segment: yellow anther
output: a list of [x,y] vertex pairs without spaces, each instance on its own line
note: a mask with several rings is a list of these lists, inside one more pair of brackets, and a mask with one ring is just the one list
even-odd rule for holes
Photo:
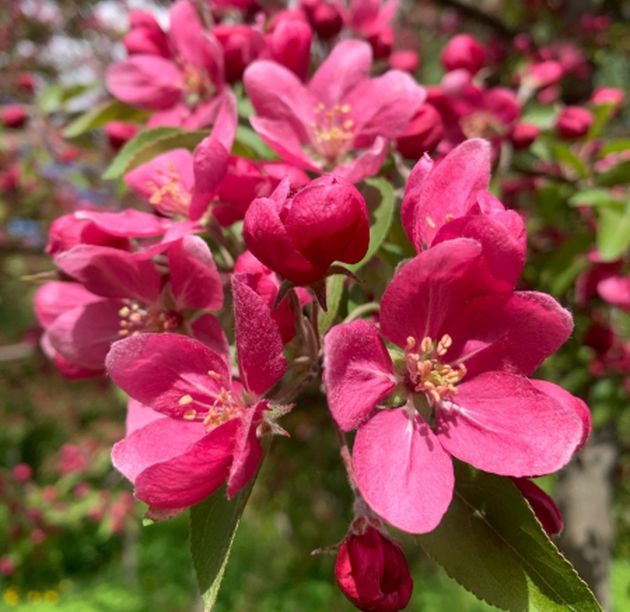
[[131,311],[130,310],[128,306],[123,306],[118,312],[119,316],[122,317],[128,317]]
[[445,221],[449,222],[453,220],[455,218],[453,214],[449,213],[445,215]]
[[218,373],[216,371],[210,370],[207,373],[207,375],[215,380],[221,380],[222,378],[222,376]]
[[190,421],[195,420],[197,416],[197,412],[194,408],[190,408],[185,411],[182,416],[184,420],[186,420]]
[[420,344],[420,348],[423,353],[429,353],[432,351],[433,347],[433,342],[431,338],[427,336],[422,339],[422,340]]
[[427,224],[433,229],[436,228],[436,224],[435,223],[432,219],[431,217],[427,216],[426,219]]
[[126,337],[129,333],[130,332],[126,329],[120,329],[118,333],[118,335],[122,337]]
[[445,355],[448,350],[452,345],[452,338],[448,334],[444,334],[438,344],[436,352],[440,356]]
[[179,399],[178,404],[181,406],[187,405],[193,402],[193,399],[191,395],[187,394],[185,395],[184,395]]
[[343,104],[340,109],[342,113],[346,114],[350,112],[351,108],[352,107],[348,104]]
[[142,321],[142,314],[139,312],[133,312],[133,313],[129,315],[129,320],[134,323],[141,323]]

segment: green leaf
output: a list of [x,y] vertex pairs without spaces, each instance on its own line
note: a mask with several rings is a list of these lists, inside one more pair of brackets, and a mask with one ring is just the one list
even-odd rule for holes
[[374,178],[366,180],[368,188],[363,190],[371,219],[369,247],[365,256],[360,262],[352,265],[343,265],[355,274],[359,270],[374,257],[383,243],[389,231],[394,215],[394,205],[395,201],[393,188],[389,182],[382,178]]
[[248,127],[238,125],[233,150],[233,154],[249,159],[258,160],[270,160],[277,159],[276,155],[258,135],[258,134]]
[[600,188],[593,188],[579,191],[568,199],[571,206],[593,206],[595,207],[612,205],[618,205],[620,201],[613,196],[608,190]]
[[227,501],[225,485],[207,499],[191,508],[190,513],[190,542],[192,558],[197,578],[197,582],[204,602],[204,610],[209,611],[214,607],[240,520],[254,483],[254,478],[251,483],[237,494],[231,501]]
[[557,142],[553,145],[552,149],[555,159],[561,162],[572,169],[580,180],[588,178],[588,169],[584,161],[577,155],[573,151],[567,144]]
[[134,121],[140,121],[147,117],[147,113],[116,100],[109,100],[99,105],[78,117],[66,127],[63,133],[64,138],[74,138],[86,132],[102,126],[108,122],[113,120]]
[[323,336],[327,332],[332,325],[340,307],[344,284],[344,276],[337,274],[326,278],[327,312],[320,311],[319,315],[318,324],[320,332]]
[[630,245],[630,206],[626,206],[626,210],[607,208],[599,210],[596,241],[600,257],[604,261],[613,261],[619,258],[626,250]]
[[496,607],[515,612],[544,612],[563,611],[596,612],[602,610],[593,595],[574,569],[548,538],[524,498],[509,479],[473,470],[468,466],[456,463],[456,487],[451,505],[438,528],[432,532],[418,537],[421,546],[454,579],[479,598]]
[[607,141],[600,149],[598,153],[599,157],[604,157],[611,153],[615,153],[624,152],[630,150],[630,138],[623,138],[619,139],[612,139]]
[[621,162],[605,172],[601,173],[597,178],[597,182],[601,185],[609,187],[620,185],[624,185],[629,182],[630,172],[630,160],[621,161]]
[[134,168],[149,161],[158,155],[176,148],[184,148],[192,150],[208,135],[209,131],[187,131],[172,127],[159,127],[141,133],[125,144],[103,175],[103,179],[117,179]]

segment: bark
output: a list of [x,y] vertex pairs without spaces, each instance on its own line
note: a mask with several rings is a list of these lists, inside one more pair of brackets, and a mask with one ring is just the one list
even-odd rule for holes
[[576,568],[579,574],[589,585],[605,610],[611,610],[610,571],[612,548],[614,541],[613,504],[613,484],[612,477],[617,463],[618,449],[613,430],[603,429],[593,433],[589,441],[576,458],[561,475],[557,489],[557,499],[565,520],[565,529],[559,543],[561,549]]

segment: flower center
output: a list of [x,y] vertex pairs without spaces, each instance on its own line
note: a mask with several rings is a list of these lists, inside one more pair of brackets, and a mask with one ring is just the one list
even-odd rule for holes
[[[222,424],[240,415],[246,408],[244,404],[237,398],[233,392],[222,386],[219,391],[215,396],[214,401],[210,403],[194,398],[188,394],[182,395],[179,400],[179,406],[186,407],[183,415],[183,419],[189,421],[201,421],[208,432]],[[216,372],[211,370],[207,373],[210,378],[216,380],[220,380],[221,376]]]
[[182,68],[183,74],[183,79],[182,81],[186,104],[191,107],[198,105],[203,100],[211,97],[213,93],[214,89],[207,72],[200,68],[190,64],[184,64]]
[[118,313],[119,317],[119,328],[118,335],[122,337],[135,336],[142,332],[167,332],[176,330],[180,325],[182,321],[182,317],[179,313],[172,311],[146,308],[137,302],[132,301],[128,301],[128,304],[119,309]]
[[[462,380],[466,373],[465,365],[461,364],[456,367],[441,362],[439,358],[444,356],[452,344],[452,338],[445,333],[437,344],[429,337],[425,337],[417,348],[415,338],[408,336],[405,351],[405,359],[408,377],[414,391],[425,394],[430,405],[438,404],[457,393],[457,384]],[[419,353],[416,348],[420,349]]]
[[187,216],[189,207],[191,200],[191,195],[182,189],[181,176],[177,171],[173,163],[169,162],[162,168],[155,171],[159,177],[158,181],[148,181],[146,185],[151,194],[149,198],[149,203],[154,206],[162,213],[175,216]]
[[350,105],[346,104],[341,105],[337,104],[330,108],[321,103],[314,108],[314,120],[311,124],[314,136],[314,143],[318,153],[324,157],[328,163],[334,164],[345,151],[354,138],[353,130],[355,122],[347,116],[351,110]]
[[461,118],[459,122],[461,130],[467,138],[481,137],[491,139],[502,135],[505,131],[500,123],[494,115],[486,111],[479,111]]

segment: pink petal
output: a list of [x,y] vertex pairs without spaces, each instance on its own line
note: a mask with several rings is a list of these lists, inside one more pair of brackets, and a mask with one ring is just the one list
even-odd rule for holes
[[155,55],[136,55],[127,60],[113,64],[107,71],[106,77],[107,87],[114,96],[125,103],[152,110],[161,110],[171,108],[181,99],[182,74],[173,62]]
[[625,310],[630,310],[630,276],[614,276],[600,282],[597,286],[597,291],[602,299],[613,305],[621,308]]
[[380,412],[358,430],[353,447],[353,463],[358,487],[366,502],[375,512],[397,528],[410,533],[428,533],[436,527],[449,506],[453,494],[454,480],[452,462],[429,427],[418,414],[411,419],[404,408]]
[[321,172],[321,167],[302,149],[302,141],[299,136],[288,123],[281,120],[270,119],[260,116],[250,117],[251,125],[264,142],[286,162],[314,172]]
[[578,449],[582,448],[590,436],[592,429],[592,418],[589,408],[583,400],[573,395],[561,387],[553,383],[547,381],[535,379],[530,379],[530,382],[540,391],[550,396],[568,409],[575,412],[582,422],[582,434]]
[[160,418],[147,423],[142,427],[133,431],[120,441],[114,445],[112,452],[112,461],[115,468],[134,483],[138,475],[147,468],[156,463],[167,461],[182,454],[193,444],[203,438],[206,434],[204,427],[198,422],[187,422],[160,416]]
[[263,411],[268,409],[268,402],[263,401],[248,409],[240,419],[239,426],[235,438],[233,453],[233,459],[227,481],[227,495],[229,499],[233,498],[257,473],[263,457],[263,451],[257,435],[257,427],[261,420]]
[[443,402],[436,414],[437,435],[444,448],[454,456],[482,470],[501,475],[521,477],[544,474],[556,471],[568,463],[579,444],[583,433],[583,423],[573,409],[562,404],[549,395],[538,390],[527,378],[505,372],[488,372],[463,381],[451,402]]
[[144,260],[133,253],[112,248],[90,245],[79,245],[55,257],[55,262],[61,270],[83,284],[89,291],[105,297],[113,297],[137,299],[143,302],[152,302],[158,299],[161,288],[161,277],[151,262]]
[[383,335],[389,340],[402,347],[406,345],[408,336],[414,337],[419,343],[425,336],[429,336],[435,340],[445,321],[452,316],[454,317],[465,302],[476,294],[483,293],[485,288],[479,281],[477,273],[482,263],[481,246],[477,241],[461,238],[443,243],[421,253],[409,262],[400,267],[384,294],[381,303],[380,322]]
[[425,97],[425,91],[409,74],[396,70],[391,70],[379,77],[363,81],[344,99],[344,103],[349,105],[351,110],[349,116],[355,123],[354,129],[360,137],[372,139],[377,136],[382,136],[388,139],[395,139],[403,134],[414,114],[424,101]]
[[168,250],[168,256],[171,286],[178,310],[182,310],[187,308],[217,310],[221,309],[223,305],[223,293],[222,282],[211,252],[207,244],[197,236],[188,235],[179,241],[173,243]]
[[98,300],[69,310],[57,317],[47,330],[50,343],[55,350],[66,360],[87,369],[98,370],[102,369],[111,343],[119,339],[120,319],[118,312],[124,303],[116,300]]
[[203,500],[217,490],[227,478],[232,457],[232,452],[238,420],[234,418],[213,430],[187,449],[184,453],[163,462],[151,465],[138,475],[135,484],[135,493],[138,498],[156,508],[181,508],[193,505]]
[[377,137],[370,147],[353,160],[334,168],[333,174],[338,177],[344,178],[353,184],[357,184],[366,178],[373,176],[380,170],[388,154],[388,143],[383,137]]
[[391,359],[376,327],[367,321],[358,320],[348,324],[335,325],[324,338],[324,380],[328,405],[334,419],[344,431],[350,431],[360,425],[370,414],[374,408],[378,404],[396,388],[396,379]]
[[131,398],[127,402],[126,431],[126,435],[128,436],[135,431],[142,428],[150,423],[154,421],[163,419],[164,415],[156,411],[149,407],[142,404]]
[[487,270],[482,273],[488,276],[488,286],[494,283],[496,291],[508,291],[513,289],[521,275],[525,263],[526,247],[526,232],[525,225],[520,215],[514,211],[505,211],[500,213],[490,214],[470,214],[447,223],[440,228],[433,242],[433,246],[444,241],[459,237],[473,238],[481,243]]
[[476,202],[476,195],[479,190],[487,190],[490,177],[491,148],[488,142],[481,139],[472,139],[464,142],[457,147],[435,166],[429,175],[423,180],[422,185],[417,194],[414,209],[414,244],[419,251],[424,245],[431,245],[438,230],[448,219],[464,216]]
[[34,301],[34,310],[40,325],[45,328],[51,325],[57,317],[69,310],[101,299],[100,297],[90,292],[81,285],[77,283],[53,281],[46,283],[39,287],[35,294]]
[[234,274],[232,278],[232,290],[234,302],[235,330],[239,368],[246,388],[260,396],[282,378],[287,368],[287,362],[283,353],[283,345],[279,330],[264,299],[248,286],[244,275]]
[[368,79],[372,61],[372,52],[370,46],[365,42],[357,40],[346,40],[337,44],[318,69],[308,84],[308,90],[315,100],[329,107],[340,104],[349,93],[364,80]]
[[180,0],[173,5],[169,15],[170,21],[169,40],[173,48],[174,53],[178,60],[184,64],[203,69],[207,72],[213,85],[218,88],[224,84],[224,60],[222,47],[213,35],[203,25],[199,17],[198,10],[194,3],[187,0]]
[[189,323],[190,330],[190,334],[195,338],[203,343],[225,359],[228,364],[230,359],[229,348],[229,344],[222,326],[218,319],[213,314],[203,314]]
[[135,238],[153,237],[162,235],[170,226],[172,222],[152,214],[132,209],[128,209],[115,213],[83,210],[74,213],[76,218],[88,220],[102,230],[112,236]]
[[99,377],[104,374],[104,366],[96,369],[91,369],[85,368],[78,364],[73,363],[65,359],[55,350],[50,342],[49,336],[46,331],[41,337],[40,342],[40,346],[45,355],[51,360],[64,378],[68,380],[77,380],[96,377]]
[[401,207],[401,220],[406,233],[410,241],[415,245],[413,234],[414,211],[416,203],[420,197],[425,182],[433,168],[434,162],[426,152],[418,161],[413,168],[407,179],[404,196]]
[[[296,75],[285,67],[272,61],[260,60],[251,64],[246,70],[243,77],[245,89],[258,117],[267,120],[286,125],[286,132],[295,134],[296,140],[301,143],[308,142],[309,126],[313,116],[313,111],[319,101],[310,94]],[[259,130],[253,122],[254,129]]]
[[[136,400],[154,409],[173,417],[182,417],[187,410],[194,407],[196,402],[207,405],[213,403],[218,393],[225,389],[230,389],[230,373],[224,358],[198,341],[188,337],[169,333],[145,333],[116,342],[112,346],[106,360],[106,367],[113,382]],[[180,404],[181,397],[191,395],[194,402]],[[209,376],[209,372],[217,373]]]
[[529,376],[541,365],[545,358],[554,353],[569,337],[573,328],[572,316],[555,299],[546,294],[535,292],[516,292],[508,295],[494,295],[479,297],[460,307],[451,320],[445,323],[443,330],[453,338],[453,345],[447,354],[449,360],[463,361],[470,376],[478,373],[497,370],[504,370]]

